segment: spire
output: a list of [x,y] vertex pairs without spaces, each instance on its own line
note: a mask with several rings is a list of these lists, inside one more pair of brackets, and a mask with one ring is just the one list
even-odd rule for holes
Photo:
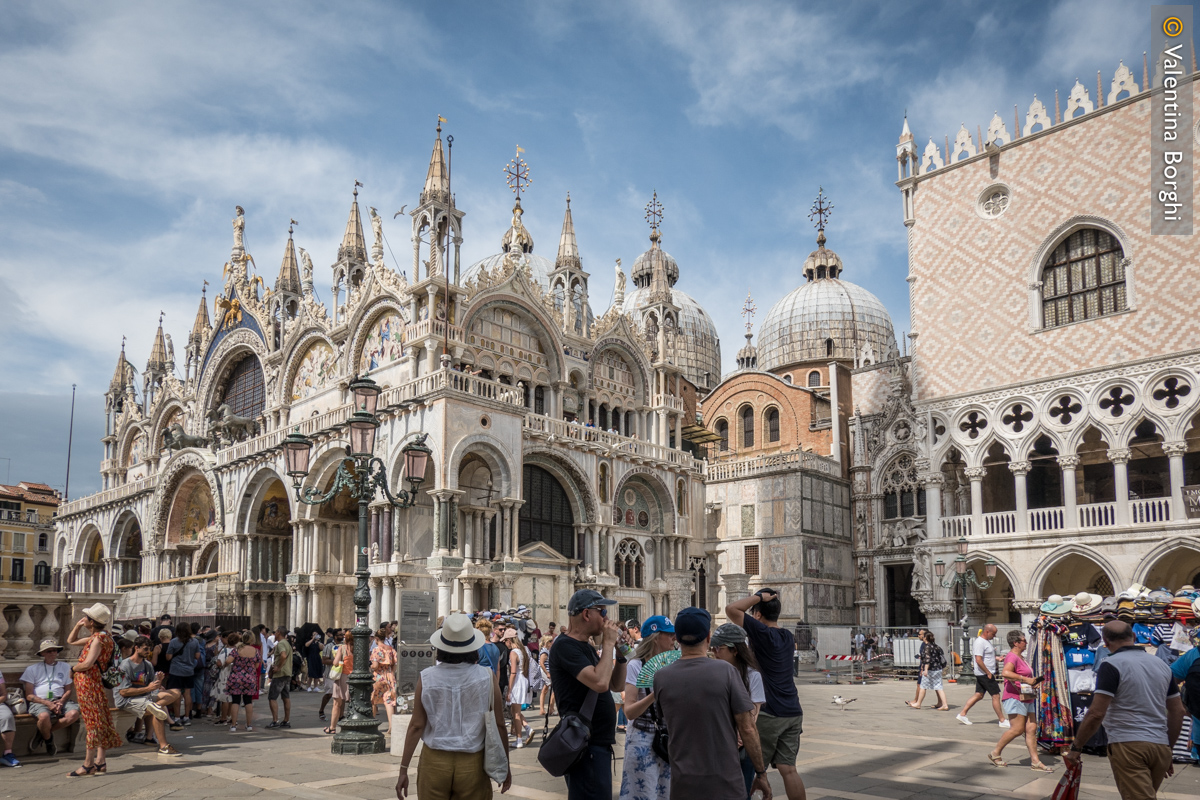
[[206,298],[206,293],[207,281],[205,281],[202,290],[202,295],[197,312],[190,338],[193,343],[199,343],[206,337],[211,327]]
[[738,368],[742,370],[750,370],[757,369],[757,352],[752,342],[753,334],[752,330],[753,326],[752,319],[757,310],[749,290],[747,297],[740,312],[745,319],[746,334],[745,332],[746,344],[737,354],[737,360]]
[[566,200],[566,207],[557,258],[555,264],[555,268],[569,268],[582,269],[580,257],[573,224],[573,220],[570,207],[570,197],[568,192]]
[[812,205],[809,216],[818,231],[817,243],[818,249],[812,252],[806,260],[803,269],[809,281],[827,278],[838,278],[842,270],[842,263],[839,256],[833,251],[826,248],[825,226],[831,216],[833,206],[823,193],[823,188],[819,188],[818,196]]
[[903,127],[899,141],[901,143],[913,141],[913,135],[910,130],[907,120],[907,115],[905,112]]
[[273,290],[277,293],[299,295],[301,291],[299,272],[293,238],[294,225],[298,223],[291,219],[288,231],[289,235],[279,273]]
[[132,367],[126,359],[125,350],[125,337],[122,337],[122,342],[121,349],[113,377],[110,383],[109,392],[115,395],[122,395],[127,385],[131,384],[132,372]]
[[362,184],[356,180],[354,185],[353,200],[348,221],[342,243],[338,250],[338,260],[355,260],[366,263],[366,254],[365,241],[359,208],[357,203],[358,189]]
[[651,270],[649,286],[650,290],[649,299],[651,303],[661,302],[672,303],[670,288],[673,282],[667,274],[667,257],[660,247],[661,236],[659,228],[662,218],[663,207],[657,199],[657,194],[655,190],[651,201],[647,204],[645,217],[651,226],[650,240],[651,247],[644,257],[649,261]]
[[167,368],[167,350],[164,338],[164,333],[162,325],[163,314],[160,312],[159,324],[155,336],[151,351],[146,368],[146,372],[165,372]]
[[449,198],[449,186],[447,169],[443,151],[441,136],[441,123],[445,119],[439,116],[436,130],[437,134],[425,183],[420,200],[422,204],[429,202],[447,202]]

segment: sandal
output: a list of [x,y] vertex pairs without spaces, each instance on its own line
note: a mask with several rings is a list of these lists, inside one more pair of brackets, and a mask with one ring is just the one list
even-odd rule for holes
[[1053,768],[1040,762],[1036,764],[1031,764],[1030,770],[1045,773],[1050,773],[1055,772]]
[[990,762],[995,766],[1000,767],[1006,767],[1008,766],[1006,762],[1004,762],[1000,756],[989,753],[987,757]]
[[72,772],[68,773],[68,777],[80,777],[92,775],[96,772],[97,768],[96,766],[87,766],[85,765]]
[[106,762],[98,763],[94,765],[96,769],[97,774],[106,774]]
[[323,733],[328,735],[333,734],[336,732],[332,729],[328,727],[327,727],[323,729]]

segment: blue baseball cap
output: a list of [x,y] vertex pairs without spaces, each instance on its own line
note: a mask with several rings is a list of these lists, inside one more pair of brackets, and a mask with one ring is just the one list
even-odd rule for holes
[[576,616],[588,608],[604,605],[616,605],[618,600],[606,598],[599,592],[593,589],[580,589],[573,594],[568,603],[568,616]]
[[687,607],[680,611],[675,617],[675,632],[681,643],[688,645],[698,644],[709,635],[711,628],[711,615],[707,610],[695,607]]
[[642,625],[640,630],[643,637],[647,637],[658,632],[674,633],[675,629],[670,619],[662,615],[656,615],[648,618]]

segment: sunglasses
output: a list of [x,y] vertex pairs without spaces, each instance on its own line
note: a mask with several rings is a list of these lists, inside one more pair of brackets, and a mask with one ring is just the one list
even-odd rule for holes
[[602,617],[607,617],[607,610],[606,606],[599,605],[590,607],[586,610],[595,610],[599,612]]

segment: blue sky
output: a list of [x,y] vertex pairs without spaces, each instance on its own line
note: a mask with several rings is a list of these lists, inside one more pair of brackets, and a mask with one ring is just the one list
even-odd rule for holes
[[319,296],[329,297],[330,272],[356,179],[364,182],[360,200],[383,213],[387,240],[402,265],[409,263],[409,226],[391,216],[420,193],[438,113],[454,138],[454,187],[465,221],[464,263],[498,251],[512,201],[500,171],[520,143],[533,172],[524,215],[538,250],[552,259],[568,190],[596,313],[608,306],[616,257],[628,267],[648,245],[642,208],[655,189],[666,209],[662,244],[681,263],[680,287],[701,302],[719,326],[726,370],[743,340],[739,308],[749,289],[762,315],[803,279],[799,269],[816,238],[806,214],[819,185],[836,205],[828,241],[846,263],[845,276],[882,297],[899,333],[908,329],[905,236],[895,178],[895,147],[905,109],[919,143],[987,123],[996,108],[1009,121],[1013,106],[1067,92],[1078,76],[1093,92],[1098,69],[1107,83],[1121,58],[1139,70],[1149,39],[1149,4],[1105,1],[978,3],[605,2],[287,3],[64,3],[40,2],[7,2],[0,26],[0,342],[0,475],[63,485],[71,383],[78,384],[71,495],[97,490],[105,391],[124,335],[134,366],[144,366],[160,310],[180,358],[204,279],[216,284],[229,254],[233,206],[246,207],[246,245],[270,284],[278,269],[290,217],[299,221],[295,239],[314,256]]

